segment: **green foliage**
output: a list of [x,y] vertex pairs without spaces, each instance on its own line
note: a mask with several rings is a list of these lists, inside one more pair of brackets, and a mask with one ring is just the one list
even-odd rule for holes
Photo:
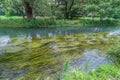
[[119,70],[120,72],[119,67],[115,66],[116,65],[107,64],[105,65],[104,65],[98,68],[93,70],[88,73],[84,72],[84,73],[79,71],[78,69],[75,69],[67,73],[66,72],[62,78],[62,80],[109,80],[110,79],[115,80],[119,80],[120,78],[120,74]]
[[99,20],[99,18],[95,18],[94,21],[94,22],[90,19],[92,18],[84,18],[86,19],[81,18],[78,20],[67,20],[63,19],[47,18],[39,18],[39,17],[35,19],[22,19],[22,17],[20,17],[16,16],[18,17],[13,16],[15,17],[7,16],[9,17],[1,16],[0,19],[0,27],[22,27],[31,28],[46,27],[65,27],[78,26],[76,27],[80,26],[78,27],[89,26],[101,26],[99,27],[104,26],[118,26],[120,25],[120,21],[115,19],[105,19],[102,21]]
[[64,63],[63,71],[66,72],[68,70],[69,64],[69,60],[65,60],[67,61]]
[[39,0],[41,1],[36,0],[34,3],[34,7],[33,5],[34,9],[34,12],[33,12],[35,16],[52,16],[52,7],[53,3],[49,0],[50,1],[46,0]]
[[87,19],[80,19],[79,22],[80,22],[82,26],[115,26],[119,25],[119,21],[114,19],[105,19],[101,21],[97,18],[97,19],[94,20],[94,21],[89,18],[85,18]]
[[11,12],[9,11],[7,12],[5,12],[5,16],[7,17],[11,17]]
[[118,45],[113,47],[106,53],[108,54],[108,58],[112,60],[115,64],[120,64],[120,45]]
[[[120,78],[120,66],[117,66],[109,64],[104,64],[106,65],[103,65],[96,69],[94,69],[88,73],[84,72],[80,72],[78,69],[74,69],[71,71],[69,71],[65,73],[62,73],[65,75],[61,76],[59,77],[61,78],[46,77],[48,78],[41,78],[41,76],[39,75],[31,74],[31,76],[29,77],[26,76],[26,78],[22,77],[14,79],[17,80],[24,80],[28,79],[35,80],[119,80]],[[8,79],[7,79],[5,80],[10,80]]]
[[1,18],[0,21],[0,25],[1,23],[0,27],[22,27],[31,28],[35,27],[33,28],[44,27],[48,27],[51,26],[49,27],[56,25],[56,23],[57,23],[55,19],[45,19],[41,18],[37,19],[29,19],[15,18],[10,17],[8,18]]
[[54,19],[26,19],[28,20],[24,20],[24,24],[23,27],[27,27],[30,28],[28,27],[33,28],[43,27],[47,27],[51,26],[56,25],[56,23]]
[[[112,18],[120,18],[120,9],[119,4],[120,6],[120,1],[118,0],[109,0],[111,1],[107,0],[23,0],[24,1],[30,4],[30,6],[32,9],[33,16],[50,16],[48,17],[54,16],[61,19],[61,18],[64,19],[74,19],[74,17],[85,17],[89,16],[93,18],[94,21],[94,17],[100,17],[101,21],[102,20],[107,17]],[[25,6],[23,5],[22,0],[5,0],[0,0],[0,8],[1,8],[3,13],[6,15],[6,12],[12,12],[13,15],[20,15],[22,16],[27,15],[25,10]]]

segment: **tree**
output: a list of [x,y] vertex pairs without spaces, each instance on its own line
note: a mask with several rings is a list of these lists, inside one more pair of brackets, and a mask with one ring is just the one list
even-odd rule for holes
[[12,4],[12,10],[13,8],[14,12],[16,12],[17,15],[23,16],[23,18],[25,18],[25,14],[24,7],[22,3],[22,1],[18,0],[13,0],[12,2],[13,6]]
[[21,16],[21,15],[23,16],[27,16],[27,18],[31,19],[35,17],[36,16],[46,16],[51,17],[51,16],[53,17],[54,16],[58,18],[71,19],[75,17],[86,17],[90,16],[92,18],[93,22],[95,17],[99,17],[101,21],[106,17],[111,18],[119,18],[120,16],[120,0],[0,0],[0,7],[3,13],[3,14],[8,15],[12,13],[12,15],[14,15],[13,12],[14,13]]
[[59,5],[57,6],[62,6],[62,10],[64,14],[64,18],[66,19],[70,19],[71,17],[72,8],[75,2],[75,0],[58,0],[55,2]]
[[120,0],[114,0],[110,2],[111,7],[108,14],[110,16],[108,17],[116,18],[120,18],[120,5],[119,7],[120,3]]
[[0,0],[0,5],[2,9],[2,10],[6,16],[9,16],[10,14],[11,9],[12,11],[11,6],[11,1],[9,0]]
[[105,1],[107,2],[103,1],[101,1],[99,5],[97,6],[99,6],[99,10],[98,10],[100,18],[100,21],[104,20],[102,19],[108,16],[109,11],[111,8],[110,2]]
[[[53,0],[36,0],[34,3],[33,10],[34,8],[33,14],[36,16],[43,16],[41,17],[49,16],[49,17],[53,15],[52,11],[56,11],[54,9],[55,6],[53,5],[55,5],[55,1]],[[54,7],[53,7],[53,6],[54,6]]]
[[97,6],[93,4],[92,5],[88,5],[86,8],[86,9],[92,18],[92,19],[94,22],[94,18],[98,11],[98,6]]
[[22,1],[24,5],[26,15],[28,19],[32,19],[33,17],[33,7],[35,0],[22,0]]

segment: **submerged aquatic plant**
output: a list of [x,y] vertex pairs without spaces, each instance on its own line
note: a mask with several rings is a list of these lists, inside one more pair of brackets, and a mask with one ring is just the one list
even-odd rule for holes
[[[62,79],[69,71],[68,66],[69,68],[69,60],[66,60],[66,58],[69,58],[70,60],[74,60],[78,58],[82,55],[84,50],[87,48],[91,49],[98,48],[102,51],[102,50],[106,50],[109,45],[110,47],[113,43],[113,41],[115,42],[117,38],[113,38],[111,42],[111,37],[104,37],[103,35],[104,35],[108,34],[106,33],[102,32],[104,33],[93,33],[95,34],[89,33],[88,38],[83,34],[65,35],[57,35],[53,41],[53,36],[49,37],[45,36],[41,37],[44,39],[40,39],[35,37],[29,38],[32,40],[29,42],[28,43],[27,38],[18,40],[16,38],[12,39],[10,43],[6,45],[5,50],[6,50],[6,54],[4,56],[0,56],[0,71],[1,71],[0,77],[2,77],[2,79],[6,79],[4,77],[10,78],[8,75],[9,75],[11,74],[13,76],[13,80],[16,76],[18,78],[22,77],[23,80],[30,79],[34,79],[37,77],[35,76],[31,76],[34,74],[43,74],[47,75],[53,73],[51,74],[55,74],[56,72],[61,70],[61,66],[64,62],[63,69],[63,73],[59,73],[55,76],[58,76],[58,79]],[[86,63],[86,72],[88,68],[88,63]],[[84,74],[80,73],[80,77],[81,75],[83,80]],[[75,73],[76,77],[75,77],[77,80],[77,72]],[[24,73],[24,75],[19,74],[21,73]],[[5,72],[6,74],[3,74],[2,72]],[[73,38],[74,36],[74,41],[72,40]],[[17,73],[16,75],[13,73]],[[6,75],[7,73],[8,74],[7,77]],[[36,78],[39,79],[39,77]],[[68,78],[69,80],[71,79],[69,78]],[[70,77],[72,77],[71,75]],[[100,37],[101,36],[103,37]],[[104,39],[105,38],[105,41]],[[58,50],[55,50],[56,49]]]

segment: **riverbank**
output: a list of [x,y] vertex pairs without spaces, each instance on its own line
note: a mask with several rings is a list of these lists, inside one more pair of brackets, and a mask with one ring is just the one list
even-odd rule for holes
[[[69,66],[68,62],[66,62],[64,67],[63,68],[62,74],[61,72],[58,72],[56,76],[53,78],[49,78],[49,77],[46,79],[44,80],[120,80],[120,57],[119,59],[120,55],[119,56],[120,52],[119,54],[120,48],[120,46],[118,45],[116,46],[114,46],[110,48],[109,49],[106,53],[107,53],[107,57],[110,62],[102,65],[96,68],[91,70],[90,72],[88,69],[88,64],[90,63],[86,63],[84,71],[82,70],[81,72],[81,68],[75,68],[72,70],[68,70],[67,67]],[[41,78],[40,80],[42,80]]]
[[114,26],[120,26],[120,20],[118,19],[105,19],[102,21],[99,20],[99,18],[95,18],[94,22],[91,18],[81,18],[74,20],[67,20],[61,19],[49,18],[45,17],[47,18],[39,18],[41,17],[34,19],[30,20],[24,19],[21,17],[14,17],[16,16],[12,17],[7,17],[1,16],[0,19],[0,28],[3,27],[1,28],[5,27],[16,28],[14,27],[21,28],[33,28],[48,27],[77,27],[92,26],[104,26],[102,27],[111,26],[109,27]]
[[[119,56],[120,52],[119,54],[120,48],[120,46],[118,45],[116,46],[114,46],[109,49],[106,53],[107,53],[107,57],[109,61],[110,59],[110,63],[108,63],[104,64],[99,67],[97,67],[97,68],[90,71],[88,71],[87,66],[88,64],[85,65],[85,69],[84,72],[81,72],[80,69],[76,68],[71,71],[65,70],[67,71],[63,71],[62,75],[57,76],[56,79],[53,79],[54,80],[60,79],[61,80],[120,80],[120,57],[119,59],[120,55]],[[51,79],[47,79],[47,80],[51,80]],[[112,60],[112,64],[111,62]]]
[[104,65],[103,65],[99,67],[98,68],[93,70],[89,72],[87,72],[87,71],[83,73],[84,72],[81,72],[77,69],[75,69],[71,71],[64,72],[62,75],[62,78],[60,75],[56,75],[58,76],[54,79],[50,79],[50,78],[44,80],[119,80],[120,78],[120,65],[118,66],[116,66],[112,64],[106,64]]

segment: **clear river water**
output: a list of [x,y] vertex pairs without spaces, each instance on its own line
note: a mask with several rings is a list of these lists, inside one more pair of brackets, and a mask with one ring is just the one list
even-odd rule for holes
[[116,27],[117,28],[105,27],[80,27],[82,28],[77,27],[71,28],[73,27],[69,27],[67,28],[33,28],[29,29],[21,28],[1,28],[0,31],[0,79],[11,79],[11,80],[25,77],[30,78],[30,77],[34,77],[34,75],[41,75],[45,77],[56,73],[57,72],[62,70],[64,65],[65,61],[69,60],[69,65],[68,69],[78,68],[82,71],[84,71],[87,62],[88,70],[91,70],[99,66],[108,62],[106,57],[106,53],[108,49],[112,46],[117,44],[120,40],[120,28]]

